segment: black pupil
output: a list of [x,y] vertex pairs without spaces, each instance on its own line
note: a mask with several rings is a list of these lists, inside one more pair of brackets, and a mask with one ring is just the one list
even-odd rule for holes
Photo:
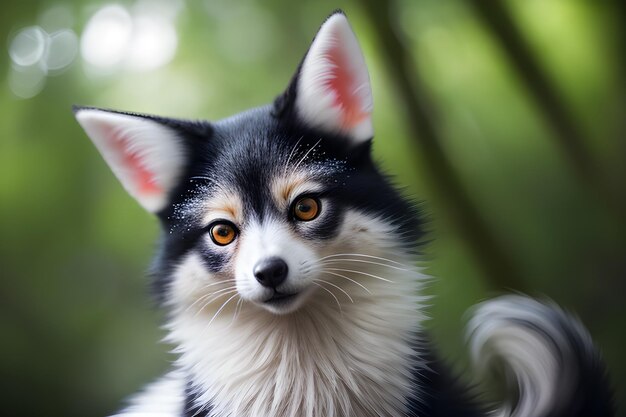
[[228,227],[226,226],[219,226],[217,230],[217,234],[222,237],[228,237],[230,233],[230,231]]
[[306,213],[310,211],[311,211],[312,207],[310,204],[302,203],[301,202],[298,206],[298,210],[301,212]]

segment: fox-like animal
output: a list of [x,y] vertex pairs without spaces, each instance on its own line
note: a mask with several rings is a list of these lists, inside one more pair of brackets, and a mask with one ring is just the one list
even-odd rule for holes
[[75,116],[124,187],[146,210],[158,216],[162,229],[159,250],[150,272],[158,302],[167,312],[167,341],[175,346],[177,357],[172,371],[131,399],[118,417],[392,417],[475,416],[564,417],[612,415],[611,394],[603,363],[581,323],[550,302],[510,294],[483,303],[475,309],[468,330],[472,358],[483,369],[497,363],[510,397],[500,404],[480,403],[474,389],[463,385],[439,359],[424,327],[424,276],[416,263],[424,231],[422,217],[416,205],[402,196],[372,160],[372,93],[364,56],[345,15],[339,10],[325,20],[285,91],[272,103],[216,122],[191,121],[86,107],[75,107]]

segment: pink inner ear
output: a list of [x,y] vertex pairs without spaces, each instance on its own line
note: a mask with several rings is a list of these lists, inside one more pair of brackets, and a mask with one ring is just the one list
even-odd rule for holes
[[333,46],[328,51],[326,56],[331,65],[331,72],[332,76],[326,81],[326,86],[332,90],[335,94],[334,106],[342,108],[342,124],[350,129],[370,116],[368,112],[363,111],[361,99],[358,90],[359,85],[355,87],[355,81],[354,76],[350,71],[350,64],[345,54],[339,46]]
[[109,138],[110,144],[117,154],[121,156],[123,165],[130,169],[132,173],[134,182],[137,187],[137,191],[142,194],[157,194],[162,193],[162,189],[156,182],[155,176],[152,172],[145,168],[141,160],[140,156],[136,153],[129,151],[129,139],[125,138],[119,131],[107,125],[106,130],[106,137]]

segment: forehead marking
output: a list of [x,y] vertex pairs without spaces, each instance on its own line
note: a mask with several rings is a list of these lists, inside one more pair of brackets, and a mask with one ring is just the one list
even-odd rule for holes
[[239,224],[243,223],[243,204],[240,197],[234,192],[230,190],[220,189],[219,190],[211,194],[205,203],[203,221],[205,224],[217,218],[225,218]]
[[294,173],[290,175],[285,175],[275,178],[272,182],[270,189],[272,196],[278,208],[286,208],[293,199],[300,194],[308,192],[317,192],[321,190],[321,185],[317,182],[311,180],[310,175],[306,175],[305,173]]

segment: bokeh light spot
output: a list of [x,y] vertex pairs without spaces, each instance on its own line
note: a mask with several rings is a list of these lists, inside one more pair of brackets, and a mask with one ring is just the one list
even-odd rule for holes
[[72,30],[64,29],[51,34],[48,45],[45,62],[47,69],[53,72],[59,72],[68,67],[73,62],[77,55],[78,49],[78,39],[76,35]]
[[11,43],[9,49],[9,54],[12,60],[16,65],[25,67],[35,64],[42,59],[46,50],[48,35],[40,26],[32,26],[23,29],[16,34]]
[[128,54],[128,64],[129,68],[140,71],[151,70],[162,66],[171,61],[175,54],[177,47],[177,35],[174,26],[166,19],[155,16],[140,16],[135,19],[132,41],[129,47]]
[[108,5],[97,11],[88,22],[82,36],[80,49],[83,57],[87,62],[97,67],[104,68],[111,68],[116,66],[125,58],[133,30],[133,24],[131,16],[126,9],[118,5]]
[[109,5],[102,8],[95,13],[88,22],[82,36],[80,45],[81,53],[86,62],[91,65],[92,69],[110,71],[122,68],[137,71],[146,71],[158,68],[170,62],[176,53],[178,42],[177,32],[173,22],[180,5],[175,2],[168,8],[165,3],[155,2],[152,9],[147,8],[146,4],[140,2],[133,8],[132,12],[119,5]]
[[32,65],[25,67],[20,67],[14,66],[10,71],[8,77],[8,83],[11,90],[16,96],[25,99],[32,98],[41,92],[45,85],[47,72],[39,65]]

